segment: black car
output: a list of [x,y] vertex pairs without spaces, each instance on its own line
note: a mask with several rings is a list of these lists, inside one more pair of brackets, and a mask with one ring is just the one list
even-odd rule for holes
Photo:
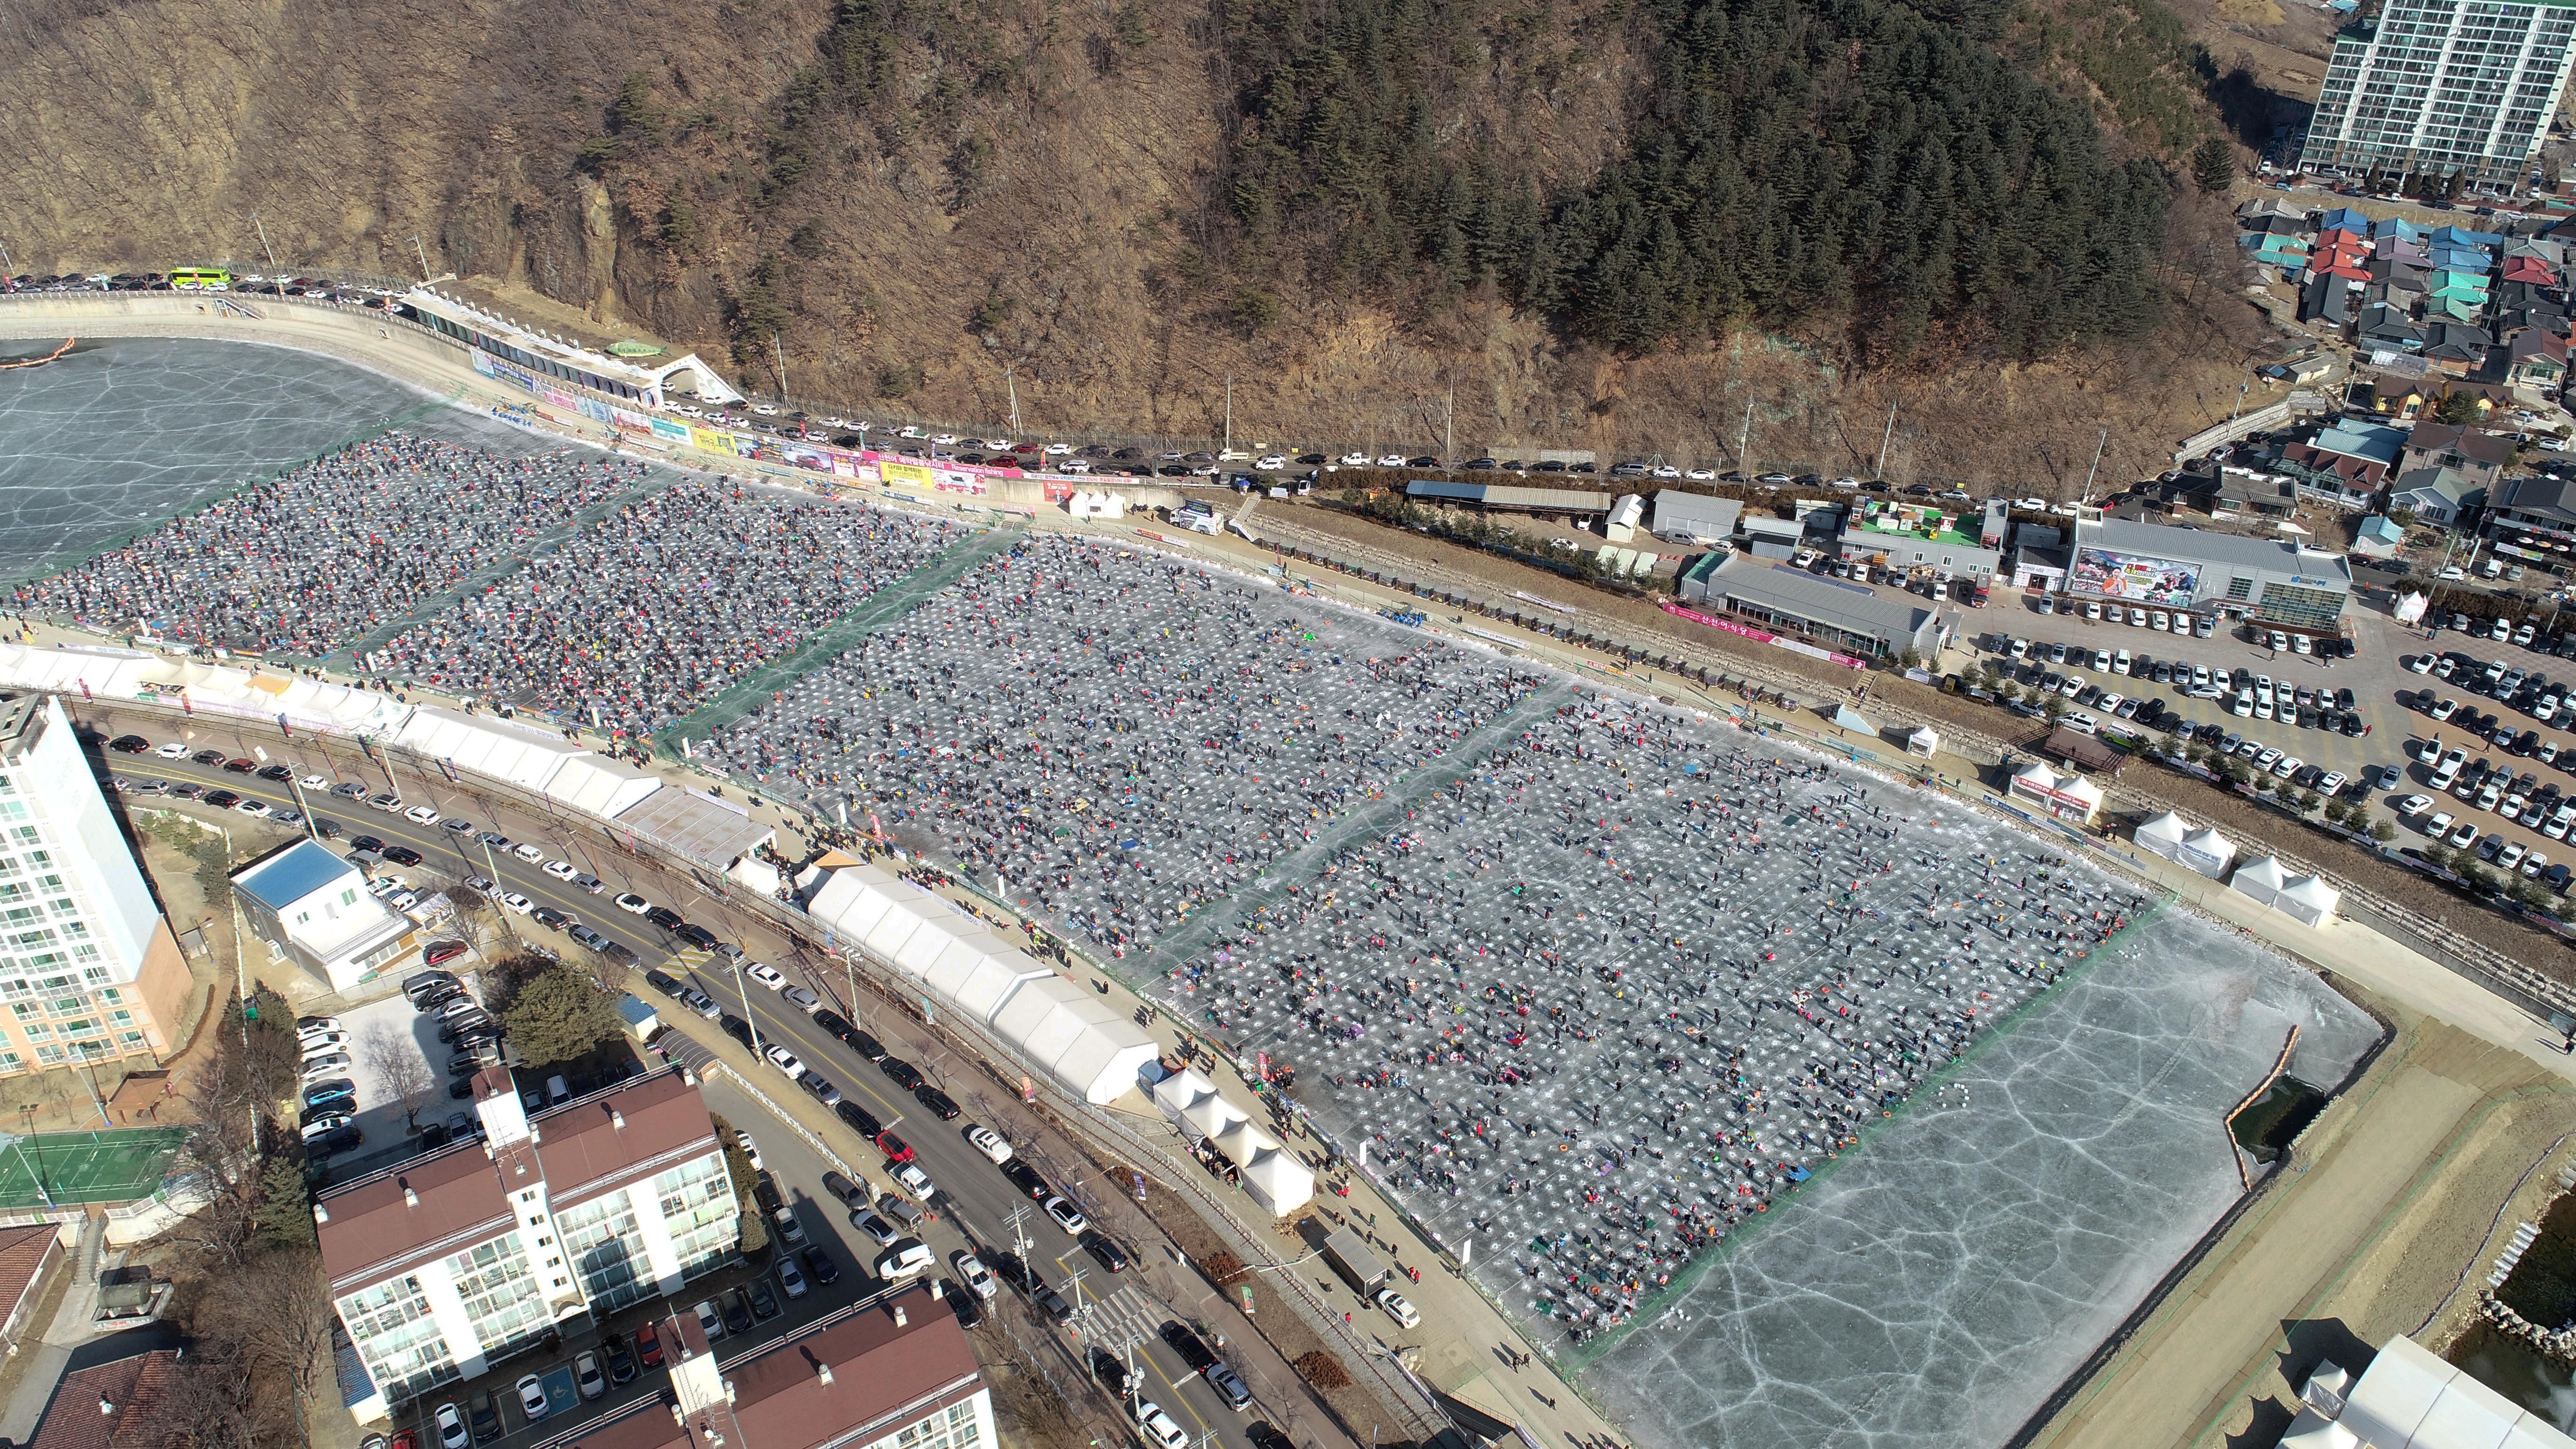
[[321,1137],[305,1143],[305,1151],[308,1158],[345,1150],[358,1146],[363,1140],[363,1131],[354,1125],[347,1125],[332,1130]]
[[962,1109],[946,1094],[937,1088],[925,1085],[915,1089],[914,1095],[919,1102],[943,1121],[954,1120],[960,1116]]
[[997,1251],[981,1254],[996,1277],[1025,1293],[1035,1279],[1027,1265],[1016,1255],[1008,1252]]
[[756,1174],[754,1190],[755,1201],[764,1212],[774,1213],[784,1206],[783,1195],[771,1173],[764,1171]]
[[755,1321],[750,1296],[744,1288],[737,1287],[732,1293],[721,1297],[721,1315],[728,1333],[740,1334],[749,1331]]
[[720,939],[711,932],[693,923],[682,921],[669,928],[673,935],[690,944],[706,950],[715,950],[721,943]]
[[908,1091],[919,1087],[925,1081],[918,1069],[904,1059],[891,1056],[886,1056],[876,1061],[882,1072],[900,1087]]
[[667,997],[677,999],[686,988],[682,982],[657,969],[650,969],[645,974],[645,979],[648,985]]
[[1105,1350],[1094,1347],[1090,1353],[1091,1366],[1096,1378],[1109,1390],[1114,1398],[1123,1402],[1128,1396],[1130,1388],[1130,1376],[1123,1362]]
[[865,1030],[854,1028],[842,1033],[842,1039],[865,1060],[875,1063],[884,1060],[888,1054],[884,1046]]
[[293,773],[287,766],[280,764],[271,764],[255,772],[257,778],[282,783],[291,779]]
[[604,1336],[603,1345],[607,1374],[614,1385],[624,1385],[636,1377],[638,1368],[634,1358],[622,1336],[613,1333]]
[[382,854],[386,847],[382,840],[371,835],[362,834],[354,838],[350,843],[353,850]]
[[1294,1449],[1294,1442],[1283,1432],[1266,1421],[1255,1421],[1247,1427],[1246,1437],[1254,1449]]
[[206,805],[217,808],[229,809],[238,804],[241,797],[233,791],[219,789],[207,793],[203,798]]
[[405,846],[397,845],[387,845],[380,852],[383,858],[389,862],[408,867],[416,867],[422,864],[424,857],[417,851]]
[[863,1136],[872,1140],[883,1131],[883,1124],[854,1100],[846,1098],[835,1106],[834,1111],[849,1125]]
[[1004,1176],[1018,1187],[1033,1201],[1042,1201],[1053,1194],[1053,1189],[1040,1172],[1026,1162],[1016,1157],[1002,1164],[1001,1170]]
[[1176,1320],[1164,1322],[1158,1332],[1161,1338],[1184,1362],[1194,1372],[1201,1372],[1217,1362],[1215,1354],[1192,1329]]
[[818,1286],[828,1286],[836,1281],[841,1274],[836,1262],[829,1254],[817,1248],[808,1248],[798,1255],[809,1279]]
[[1114,1274],[1125,1271],[1133,1259],[1120,1244],[1096,1228],[1091,1228],[1078,1235],[1078,1242],[1106,1271]]
[[116,752],[132,754],[144,753],[151,748],[151,742],[141,736],[133,735],[124,735],[109,742],[108,748]]
[[853,1027],[845,1018],[829,1008],[821,1008],[812,1013],[812,1020],[823,1030],[837,1039],[846,1040]]
[[982,1322],[985,1312],[981,1300],[975,1295],[964,1290],[952,1282],[946,1288],[945,1295],[960,1328],[971,1329]]
[[746,1020],[730,1013],[724,1013],[720,1018],[720,1025],[723,1031],[749,1048],[754,1047],[754,1039],[750,1025]]
[[469,1401],[468,1412],[470,1431],[474,1442],[480,1444],[499,1438],[503,1432],[503,1426],[493,1395],[488,1391],[477,1391]]
[[667,907],[658,905],[649,908],[644,914],[647,921],[666,931],[676,932],[678,928],[686,923],[678,913]]
[[766,1278],[753,1279],[748,1286],[752,1310],[757,1319],[764,1320],[778,1316],[781,1310],[777,1300],[770,1288]]

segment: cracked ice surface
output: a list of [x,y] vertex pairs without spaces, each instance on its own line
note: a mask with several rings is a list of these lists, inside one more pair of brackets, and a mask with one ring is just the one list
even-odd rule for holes
[[[0,374],[0,576],[20,574],[85,553],[112,536],[177,514],[198,497],[368,433],[427,400],[426,395],[362,369],[289,349],[209,341],[116,339],[101,342],[44,367]],[[512,454],[543,448],[544,441],[452,408],[412,423],[412,429]],[[23,356],[32,344],[10,344],[10,352]]]
[[2306,972],[2205,922],[2170,911],[2110,952],[2072,989],[2045,1004],[1829,1179],[1607,1355],[1587,1379],[1643,1442],[1678,1449],[1791,1444],[1973,1448],[2004,1441],[2235,1198],[2238,1188],[2218,1120],[2266,1071],[2290,1023],[2303,1028],[2293,1071],[2319,1085],[2335,1084],[2376,1037],[2377,1025]]

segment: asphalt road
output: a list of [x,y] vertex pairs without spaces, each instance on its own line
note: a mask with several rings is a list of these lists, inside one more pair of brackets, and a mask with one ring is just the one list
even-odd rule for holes
[[[601,893],[589,894],[521,859],[434,824],[182,758],[100,752],[108,770],[131,781],[190,781],[334,821],[344,829],[335,850],[361,834],[413,848],[425,858],[420,867],[380,867],[409,878],[483,876],[591,926],[634,951],[640,964],[673,970],[752,1024],[762,1044],[780,1044],[907,1141],[936,1187],[936,1216],[924,1236],[959,1292],[951,1262],[958,1251],[1015,1251],[1077,1308],[1075,1324],[1059,1329],[1034,1313],[1007,1284],[998,1303],[1068,1346],[1060,1369],[1072,1373],[1095,1345],[1133,1363],[1144,1397],[1163,1407],[1195,1442],[1252,1448],[1246,1432],[1285,1388],[1247,1372],[1257,1402],[1240,1415],[1157,1336],[1161,1324],[1177,1315],[1146,1292],[1135,1271],[1113,1276],[966,1140],[985,1081],[937,1052],[913,1062],[926,1078],[950,1091],[968,1113],[946,1124],[807,1015],[736,971],[610,903],[628,890],[687,914],[698,901],[693,883],[673,886],[618,852],[558,822],[486,819],[490,812],[435,779],[399,781],[406,807],[420,803],[526,841],[604,881]],[[811,1234],[843,1263],[845,1276],[782,1321],[799,1324],[872,1288],[866,1268],[880,1250],[819,1185],[825,1165],[785,1126],[719,1076],[705,1087],[712,1106],[759,1139],[765,1163]],[[512,1387],[523,1374],[549,1371],[533,1356],[511,1360],[480,1381],[443,1388],[419,1409],[488,1388],[502,1408],[508,1444],[529,1436]],[[780,969],[900,1052],[900,1032],[877,1030],[870,998],[852,996],[851,983],[781,960]],[[384,775],[369,763],[323,747],[300,753],[290,741],[263,760],[382,790]],[[1119,1186],[1065,1172],[1038,1143],[1014,1141],[1060,1191],[1093,1218]],[[826,1140],[880,1194],[893,1189],[883,1154],[836,1118]],[[661,1375],[649,1372],[579,1413],[561,1406],[545,1422],[551,1434],[660,1385]],[[167,721],[83,711],[112,737],[129,730],[159,743],[168,736]],[[220,725],[186,742],[254,760],[253,742]],[[571,947],[561,933],[505,911],[509,931],[559,950]],[[751,1070],[763,1093],[797,1094],[795,1082],[766,1064]],[[681,1295],[689,1303],[752,1275],[731,1268]],[[563,1365],[598,1336],[587,1332],[541,1363]],[[164,798],[149,802],[221,816],[201,803]],[[647,1309],[618,1314],[609,1326],[629,1332]],[[730,939],[721,911],[701,921]],[[1130,1255],[1162,1250],[1128,1242]]]

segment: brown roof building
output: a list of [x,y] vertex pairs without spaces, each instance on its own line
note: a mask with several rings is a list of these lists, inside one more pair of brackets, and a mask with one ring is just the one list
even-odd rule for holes
[[567,1431],[564,1449],[716,1449],[726,1445],[768,1449],[997,1449],[988,1390],[956,1316],[935,1285],[908,1287],[827,1316],[793,1337],[725,1361],[712,1354],[694,1314],[681,1313],[661,1325],[662,1340],[671,1347],[670,1387],[590,1426]]
[[66,1373],[59,1383],[40,1423],[23,1449],[159,1449],[176,1438],[165,1418],[165,1406],[177,1368],[178,1350],[163,1347]]
[[31,1322],[36,1305],[52,1275],[66,1258],[57,1224],[45,1223],[0,1230],[0,1310],[0,1340],[12,1354],[23,1339],[43,1326]]
[[465,1142],[337,1188],[316,1201],[317,1232],[335,1303],[366,1383],[350,1392],[351,1410],[363,1423],[379,1419],[437,1385],[480,1375],[495,1362],[533,1346],[564,1320],[615,1312],[650,1297],[678,1292],[685,1283],[733,1259],[739,1250],[738,1194],[694,1077],[678,1068],[639,1078],[529,1116],[507,1071],[496,1066],[474,1079],[484,1140]]

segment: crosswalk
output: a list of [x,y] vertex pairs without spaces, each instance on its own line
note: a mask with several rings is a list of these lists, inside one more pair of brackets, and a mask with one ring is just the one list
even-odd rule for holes
[[1113,1354],[1123,1354],[1127,1349],[1154,1339],[1165,1315],[1131,1283],[1122,1285],[1106,1298],[1096,1298],[1086,1293],[1074,1320],[1091,1343]]

